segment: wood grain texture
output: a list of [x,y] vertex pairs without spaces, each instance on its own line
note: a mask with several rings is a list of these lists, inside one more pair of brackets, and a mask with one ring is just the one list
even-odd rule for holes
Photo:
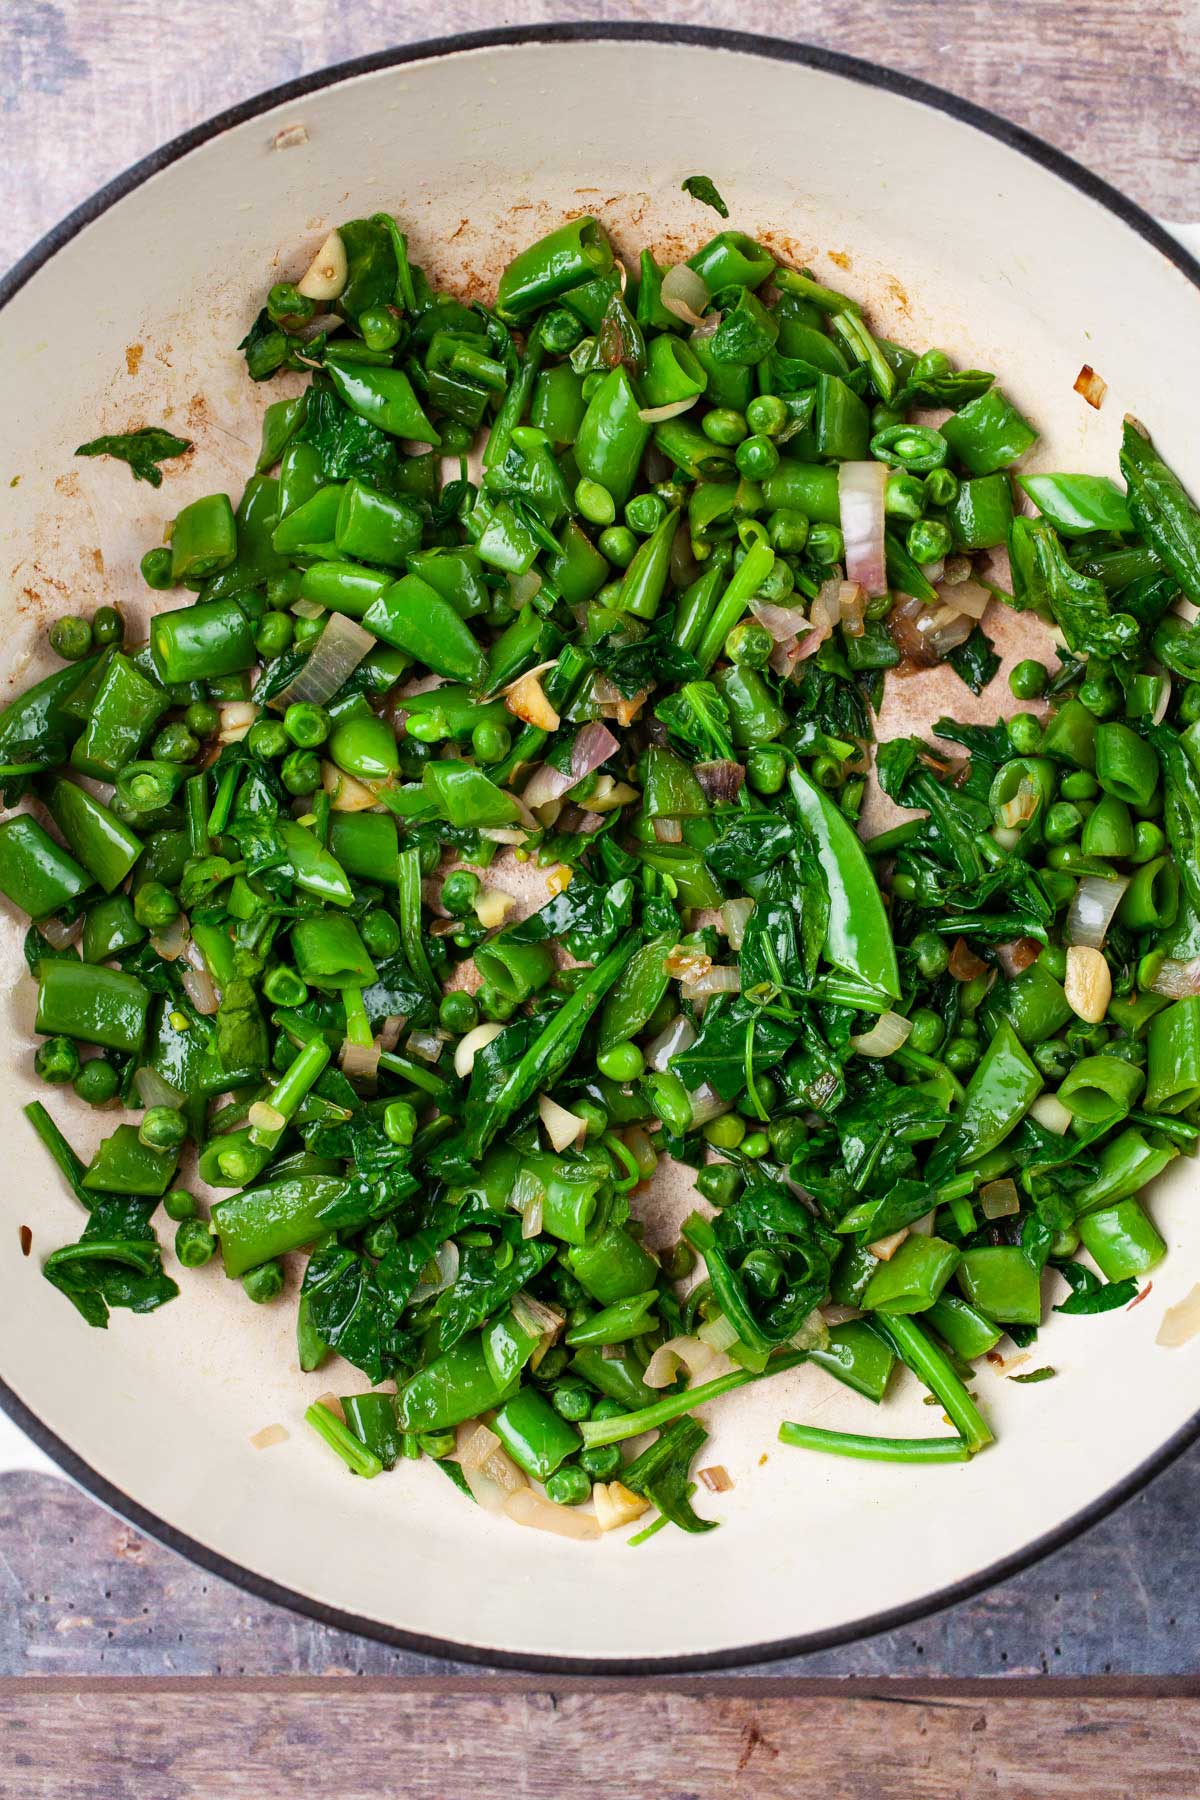
[[742,1800],[912,1800],[973,1800],[982,1793],[1013,1800],[1126,1800],[1130,1794],[1192,1800],[1200,1741],[1200,1699],[1055,1697],[1052,1683],[1037,1698],[905,1693],[815,1695],[614,1687],[513,1690],[509,1685],[375,1684],[314,1691],[304,1684],[159,1686],[152,1695],[98,1683],[75,1689],[38,1682],[0,1692],[0,1800],[247,1800],[283,1800],[298,1792],[331,1792],[341,1800],[473,1800],[476,1795],[509,1794],[521,1800],[693,1800],[724,1793]]
[[1132,13],[1124,0],[778,0],[654,0],[644,5],[614,5],[602,0],[531,0],[500,8],[479,0],[448,0],[434,12],[411,0],[277,0],[268,8],[247,0],[210,0],[201,7],[147,0],[10,0],[0,11],[0,188],[4,192],[8,261],[106,180],[178,133],[255,92],[343,59],[454,31],[554,20],[656,20],[755,31],[835,48],[915,74],[1006,115],[1074,155],[1148,207],[1172,219],[1200,218],[1200,165],[1194,152],[1200,55],[1200,0],[1156,0]]

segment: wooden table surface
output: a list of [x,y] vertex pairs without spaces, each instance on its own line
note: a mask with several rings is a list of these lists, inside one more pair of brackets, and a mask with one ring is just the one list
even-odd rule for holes
[[[282,1795],[308,1774],[329,1731],[341,1742],[337,1797],[513,1792],[533,1800],[568,1789],[577,1800],[612,1791],[675,1800],[720,1789],[748,1796],[975,1794],[1194,1795],[1200,1661],[1200,1548],[1193,1524],[1199,1450],[1112,1518],[1037,1568],[923,1624],[771,1669],[770,1674],[842,1679],[835,1700],[812,1684],[795,1693],[741,1679],[625,1687],[492,1679],[337,1632],[249,1598],[146,1540],[57,1477],[13,1473],[0,1480],[0,1799],[139,1800]],[[10,0],[0,10],[0,187],[10,260],[100,184],[173,135],[260,89],[350,56],[457,30],[556,19],[654,19],[756,30],[845,50],[919,75],[1007,115],[1070,152],[1165,219],[1200,221],[1200,161],[1197,154],[1200,0],[969,0],[664,0],[649,6],[449,0],[435,13],[402,0],[216,0],[197,6],[150,0]],[[1047,1688],[963,1683],[968,1676],[1088,1678]],[[439,1676],[415,1687],[360,1680],[351,1691],[318,1680],[335,1676]],[[183,1677],[240,1677],[218,1691]],[[600,1741],[604,1757],[578,1760],[583,1746]],[[1104,1684],[1112,1676],[1138,1676],[1132,1688]],[[144,1677],[166,1677],[148,1697]]]

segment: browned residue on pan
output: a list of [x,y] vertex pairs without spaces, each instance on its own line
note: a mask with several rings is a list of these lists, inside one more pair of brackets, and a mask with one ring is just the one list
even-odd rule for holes
[[144,345],[140,343],[126,345],[125,352],[126,369],[130,377],[136,376],[144,353]]

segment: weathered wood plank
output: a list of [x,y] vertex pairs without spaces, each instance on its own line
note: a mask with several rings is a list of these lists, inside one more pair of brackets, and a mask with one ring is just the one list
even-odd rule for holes
[[664,0],[652,7],[611,5],[605,0],[533,0],[501,14],[482,0],[449,0],[433,14],[420,2],[281,0],[267,9],[247,0],[214,0],[202,7],[163,7],[155,0],[73,0],[67,5],[15,0],[0,10],[0,141],[6,185],[6,249],[14,257],[71,207],[120,170],[186,128],[262,89],[336,61],[423,38],[500,22],[648,18],[763,32],[843,50],[907,71],[1005,114],[1076,156],[1158,213],[1176,219],[1200,218],[1200,165],[1194,153],[1200,56],[1200,0],[1158,0],[1132,16],[1125,0],[843,0]]
[[991,1792],[1023,1800],[1125,1800],[1130,1793],[1191,1800],[1200,1745],[1200,1699],[956,1696],[777,1695],[768,1690],[692,1693],[648,1688],[545,1689],[519,1693],[489,1683],[446,1691],[442,1684],[352,1684],[332,1690],[301,1684],[206,1684],[200,1691],[159,1683],[153,1690],[24,1682],[0,1692],[0,1800],[290,1800],[295,1791],[336,1793],[339,1800],[373,1800],[402,1793],[406,1800],[473,1800],[476,1795],[512,1794],[523,1800],[612,1800],[683,1800],[730,1792],[742,1800],[824,1800],[869,1794],[873,1800],[961,1800]]

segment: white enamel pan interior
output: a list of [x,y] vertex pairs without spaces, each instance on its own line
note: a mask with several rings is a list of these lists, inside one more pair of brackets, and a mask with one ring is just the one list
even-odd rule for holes
[[[136,563],[183,501],[249,474],[269,388],[252,389],[235,349],[271,280],[299,275],[330,225],[386,207],[406,222],[415,257],[445,284],[488,293],[507,256],[570,213],[593,210],[626,251],[650,242],[667,261],[706,238],[717,217],[679,192],[682,177],[702,170],[717,179],[738,225],[864,299],[881,332],[992,370],[1043,432],[1037,465],[1114,471],[1122,413],[1139,415],[1194,490],[1200,492],[1198,271],[1144,215],[1051,151],[957,102],[881,71],[779,43],[657,28],[550,28],[422,47],[267,96],[169,148],[70,219],[8,279],[0,335],[6,389],[0,694],[18,690],[45,669],[44,628],[56,609],[117,601],[143,621],[148,610]],[[872,1430],[865,1403],[816,1371],[797,1371],[711,1407],[708,1461],[726,1465],[734,1491],[701,1499],[723,1526],[699,1539],[668,1530],[634,1553],[616,1535],[590,1547],[570,1544],[484,1516],[427,1463],[356,1482],[301,1423],[314,1395],[366,1385],[352,1369],[303,1377],[294,1370],[292,1304],[258,1309],[213,1266],[180,1275],[183,1297],[148,1319],[115,1313],[107,1334],[91,1332],[39,1274],[39,1257],[78,1234],[82,1217],[19,1112],[36,1092],[85,1147],[98,1122],[31,1080],[33,990],[22,965],[20,923],[0,921],[6,1054],[0,1073],[0,1367],[7,1409],[95,1495],[222,1575],[347,1627],[466,1657],[618,1671],[731,1663],[861,1635],[968,1593],[1063,1539],[1125,1495],[1197,1433],[1200,1340],[1171,1352],[1154,1345],[1164,1311],[1200,1281],[1200,1213],[1192,1164],[1180,1161],[1151,1202],[1171,1249],[1146,1302],[1130,1314],[1054,1322],[1035,1354],[1058,1378],[1024,1387],[982,1368],[976,1385],[1000,1442],[969,1465],[922,1470],[829,1460],[778,1446],[782,1417]],[[143,423],[168,424],[198,444],[156,492],[114,462],[73,460],[80,441]],[[939,1421],[907,1379],[886,1415],[895,1433],[936,1431]],[[926,719],[964,699],[928,677],[905,698]],[[1085,361],[1109,383],[1103,411],[1090,410],[1071,387]],[[251,1434],[282,1422],[288,1441],[259,1452]],[[1028,629],[1010,618],[1000,642],[1024,654]],[[273,148],[278,132],[300,124],[305,141]],[[19,1227],[33,1230],[33,1255],[22,1257]]]

